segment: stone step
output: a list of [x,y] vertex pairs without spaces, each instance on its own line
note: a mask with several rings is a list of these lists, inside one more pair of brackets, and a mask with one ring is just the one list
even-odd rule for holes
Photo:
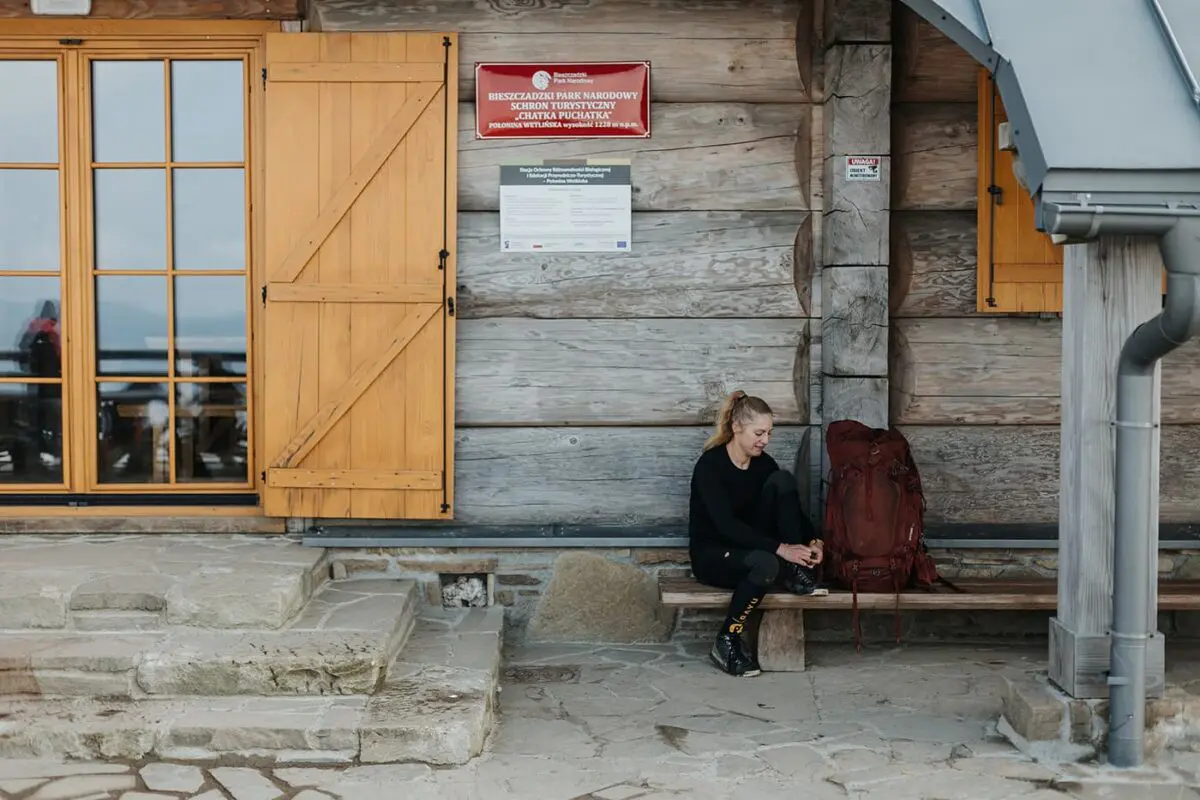
[[368,695],[378,690],[387,665],[402,648],[411,631],[418,607],[419,590],[415,582],[391,580],[351,580],[327,583],[287,628],[263,630],[210,630],[176,625],[154,632],[11,631],[0,634],[0,695],[33,695],[49,697],[137,698],[148,695]]
[[501,657],[503,611],[495,609],[425,610],[401,654],[391,664],[381,690],[372,696],[232,697],[227,696],[159,697],[103,701],[92,698],[40,699],[0,699],[0,758],[62,758],[122,760],[165,759],[208,763],[221,759],[250,759],[285,764],[424,762],[433,765],[459,765],[479,754],[494,724]]
[[73,630],[88,632],[135,632],[160,630],[165,627],[164,615],[159,611],[130,611],[96,610],[94,611],[73,611],[71,615]]
[[96,612],[145,612],[159,615],[165,625],[209,628],[280,629],[291,623],[329,576],[329,559],[323,549],[302,547],[288,540],[246,536],[200,537],[127,536],[123,537],[21,537],[0,550],[0,624],[6,629],[94,630]]

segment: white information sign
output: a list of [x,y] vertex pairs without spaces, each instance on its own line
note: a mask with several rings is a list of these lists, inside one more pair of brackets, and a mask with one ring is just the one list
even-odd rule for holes
[[500,248],[502,252],[632,252],[632,208],[631,166],[627,164],[530,165],[501,165],[500,200]]
[[877,156],[847,156],[845,160],[845,180],[850,181],[868,181],[877,182],[881,180],[881,158]]

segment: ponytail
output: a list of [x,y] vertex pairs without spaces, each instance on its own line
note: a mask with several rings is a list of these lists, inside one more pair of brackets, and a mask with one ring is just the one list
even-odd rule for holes
[[734,422],[746,423],[758,414],[772,415],[772,411],[768,404],[760,398],[748,395],[742,390],[736,390],[725,398],[718,411],[714,432],[704,444],[703,450],[706,451],[728,443],[734,436],[733,426]]

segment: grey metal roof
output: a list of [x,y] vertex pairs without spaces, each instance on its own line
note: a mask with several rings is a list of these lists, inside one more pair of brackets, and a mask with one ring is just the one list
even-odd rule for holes
[[[1200,204],[1200,110],[1189,73],[1200,77],[1200,0],[902,0],[992,71],[1010,119],[1027,187],[1062,198],[1073,192],[1099,191],[1113,193],[1104,199],[1151,205],[1169,201]],[[1179,55],[1167,33],[1169,28],[1178,44]]]

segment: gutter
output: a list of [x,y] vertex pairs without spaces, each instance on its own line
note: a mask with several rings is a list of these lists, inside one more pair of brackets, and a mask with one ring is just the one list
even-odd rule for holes
[[1150,546],[1152,530],[1159,520],[1150,518],[1158,463],[1156,456],[1160,425],[1155,419],[1155,370],[1160,360],[1193,337],[1200,328],[1200,214],[1193,208],[1156,209],[1143,207],[1063,206],[1047,204],[1049,233],[1077,241],[1101,235],[1157,235],[1168,276],[1164,311],[1138,326],[1125,341],[1118,362],[1116,413],[1115,512],[1111,644],[1111,661],[1108,680],[1110,700],[1108,762],[1116,767],[1138,767],[1144,761],[1146,677],[1146,648],[1156,626],[1150,605],[1151,576],[1156,568]]

